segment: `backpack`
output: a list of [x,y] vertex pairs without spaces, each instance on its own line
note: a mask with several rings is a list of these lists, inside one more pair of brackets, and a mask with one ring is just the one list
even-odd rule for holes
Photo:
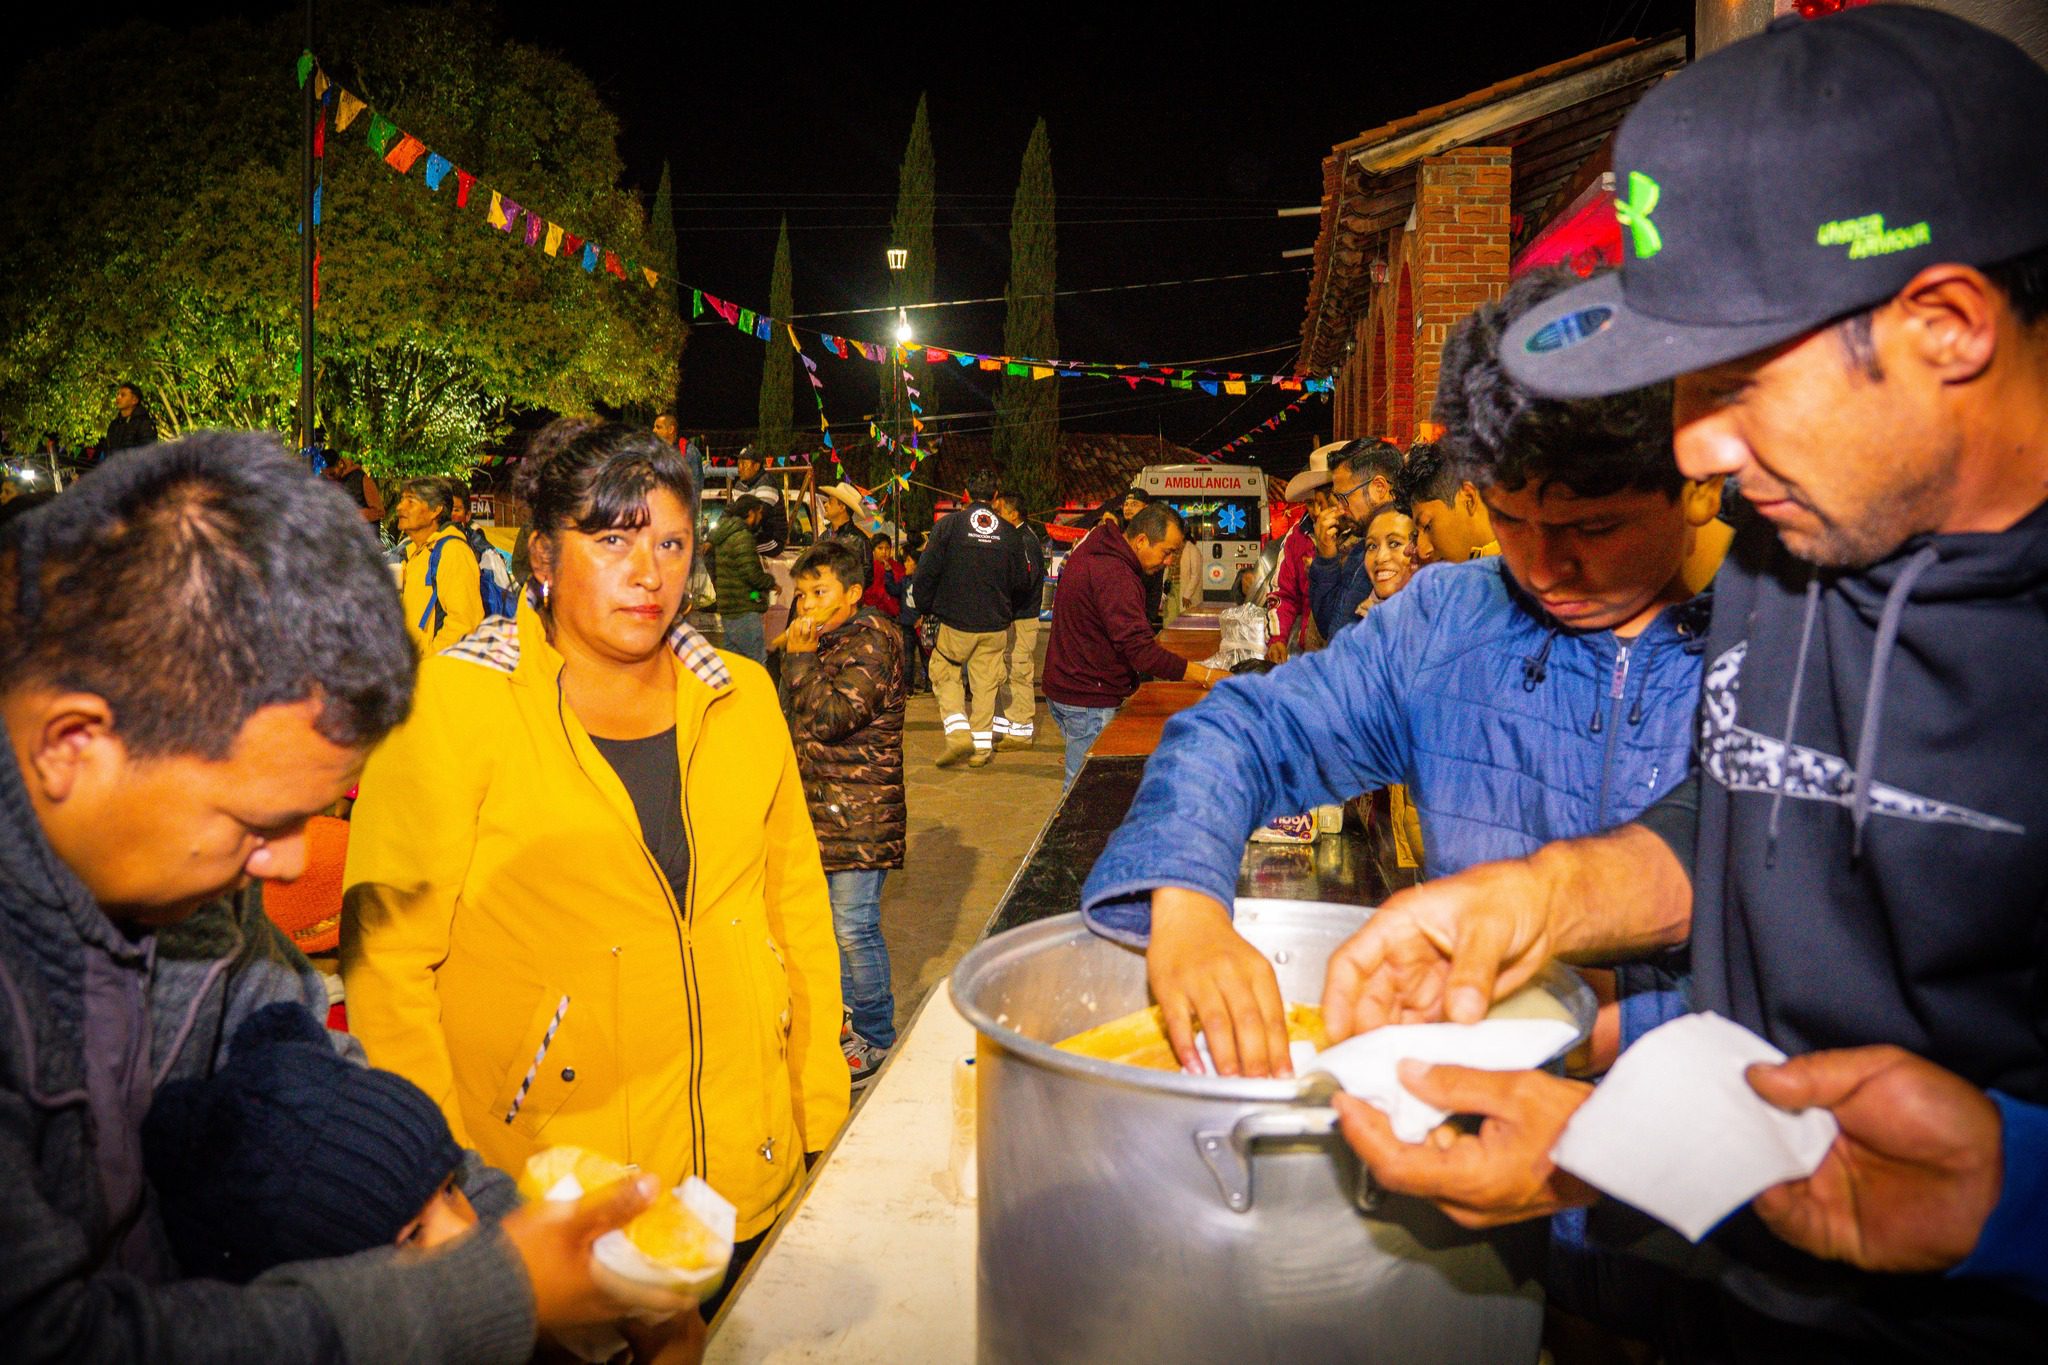
[[[486,617],[516,617],[518,597],[509,559],[502,551],[487,543],[482,550],[476,552],[479,565],[479,590]],[[437,632],[446,615],[439,604],[437,581],[440,555],[447,538],[437,538],[430,551],[426,583],[430,594],[417,628],[429,635]],[[433,623],[433,631],[428,629],[430,619]]]

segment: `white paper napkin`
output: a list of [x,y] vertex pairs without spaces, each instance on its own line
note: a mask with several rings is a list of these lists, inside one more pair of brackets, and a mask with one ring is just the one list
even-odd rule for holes
[[1734,1210],[1773,1185],[1811,1175],[1826,1155],[1839,1128],[1834,1116],[1819,1108],[1791,1114],[1768,1103],[1751,1089],[1744,1074],[1749,1064],[1784,1062],[1785,1054],[1743,1026],[1711,1013],[1685,1016],[1656,1028],[1630,1047],[1570,1121],[1551,1156],[1557,1164],[1606,1193],[1642,1209],[1696,1242]]
[[1473,1024],[1436,1023],[1386,1026],[1349,1038],[1316,1054],[1309,1066],[1333,1074],[1346,1092],[1385,1112],[1397,1138],[1417,1144],[1448,1115],[1419,1099],[1399,1083],[1396,1067],[1404,1059],[1490,1070],[1523,1070],[1543,1065],[1575,1042],[1579,1033],[1572,1023],[1547,1019],[1492,1019]]

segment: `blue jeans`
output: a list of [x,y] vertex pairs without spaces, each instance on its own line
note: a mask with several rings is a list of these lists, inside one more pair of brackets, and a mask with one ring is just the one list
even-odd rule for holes
[[724,647],[762,664],[766,663],[766,641],[763,615],[758,612],[728,614],[722,617]]
[[852,1015],[852,1027],[858,1035],[877,1047],[892,1047],[896,1037],[890,963],[880,926],[880,902],[886,870],[873,869],[830,872],[826,873],[835,934],[840,952],[842,996]]
[[1065,784],[1070,787],[1078,774],[1095,740],[1117,712],[1116,707],[1083,707],[1067,705],[1048,699],[1048,705],[1055,723],[1061,732],[1065,743]]

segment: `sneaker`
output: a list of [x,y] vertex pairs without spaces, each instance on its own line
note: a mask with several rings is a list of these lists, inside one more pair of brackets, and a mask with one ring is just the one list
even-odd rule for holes
[[970,737],[963,732],[947,740],[945,747],[935,761],[935,766],[942,768],[954,767],[970,759],[974,752],[974,746]]
[[975,748],[971,756],[967,759],[967,763],[970,768],[979,768],[987,766],[993,761],[993,750],[989,748]]
[[851,1014],[850,1009],[844,1009],[842,1016],[842,1025],[839,1036],[839,1040],[843,1050],[854,1035],[851,1023]]
[[1034,746],[1034,737],[1028,737],[1012,735],[1007,735],[996,740],[994,744],[994,750],[1001,751],[1028,750]]
[[891,1049],[876,1046],[855,1033],[842,1044],[842,1050],[850,1070],[850,1087],[857,1093],[870,1083],[889,1057]]

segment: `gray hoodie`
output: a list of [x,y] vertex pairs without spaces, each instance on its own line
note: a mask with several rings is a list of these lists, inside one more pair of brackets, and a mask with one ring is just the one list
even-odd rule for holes
[[[0,747],[0,1338],[8,1361],[524,1361],[535,1342],[532,1295],[520,1262],[493,1227],[428,1257],[382,1249],[347,1258],[281,1267],[245,1286],[178,1278],[139,1162],[139,1129],[156,1087],[171,1079],[210,1076],[240,1020],[269,1002],[293,1000],[324,1014],[326,995],[318,975],[266,918],[254,893],[212,904],[176,928],[133,939],[111,924],[43,837],[11,751]],[[508,1179],[466,1156],[463,1188],[490,1222],[515,1203]],[[343,1055],[362,1059],[354,1040],[333,1034]]]

